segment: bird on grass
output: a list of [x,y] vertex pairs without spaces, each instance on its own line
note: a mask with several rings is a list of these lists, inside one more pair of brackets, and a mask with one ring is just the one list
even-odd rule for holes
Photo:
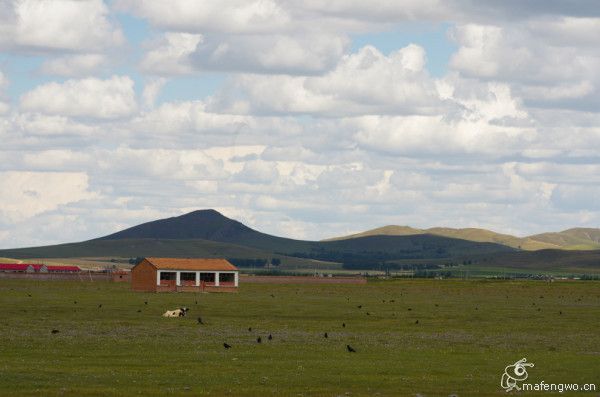
[[326,331],[324,334],[324,338],[328,339],[326,338],[328,338],[328,334]]
[[419,324],[419,320],[417,319],[415,322],[415,324]]
[[365,312],[367,313],[365,314],[370,316],[370,313],[369,312]]
[[357,308],[361,309],[362,307],[362,305],[358,305]]
[[346,324],[344,323],[342,323],[342,327],[345,328],[346,326]]
[[347,351],[351,353],[356,352],[356,350],[352,347],[350,345],[346,345]]
[[276,296],[273,294],[269,295],[273,298]]
[[99,309],[102,308],[102,304],[99,304],[98,307]]
[[204,324],[200,316],[199,318],[198,316],[197,320],[198,324]]
[[137,312],[140,313],[143,311],[140,309],[138,309]]
[[406,310],[411,311],[412,311],[412,308],[409,308]]
[[226,343],[223,343],[224,348],[226,349],[230,349],[232,346]]
[[54,328],[51,332],[52,334],[56,334],[60,332],[59,330],[55,329]]
[[74,304],[77,304],[79,302],[75,301],[74,300]]
[[144,304],[147,305],[148,305],[148,301],[144,301]]
[[262,338],[259,336],[256,341],[260,344],[262,342]]
[[248,330],[250,332],[252,332],[252,327],[249,327]]
[[268,340],[272,340],[273,339],[272,334],[269,334],[268,339]]

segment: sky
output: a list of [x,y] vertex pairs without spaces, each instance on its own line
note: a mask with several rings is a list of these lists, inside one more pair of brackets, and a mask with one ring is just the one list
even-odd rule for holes
[[480,227],[521,236],[576,227],[600,227],[600,10],[596,1],[384,0],[239,0],[138,0],[86,1],[0,0],[0,249],[87,240],[144,222],[210,207],[261,231],[287,237],[315,240],[392,224],[420,227]]

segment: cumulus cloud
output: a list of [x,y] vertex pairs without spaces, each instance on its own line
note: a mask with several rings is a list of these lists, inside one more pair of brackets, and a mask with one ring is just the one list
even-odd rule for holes
[[594,32],[600,28],[600,19],[555,17],[551,18],[546,17],[518,25],[508,25],[502,26],[471,24],[461,25],[454,28],[452,36],[459,46],[458,50],[452,57],[450,66],[465,76],[478,79],[502,81],[512,85],[514,92],[532,105],[545,107],[586,108],[586,103],[597,101],[600,82],[596,71],[600,66],[600,52],[588,43]]
[[51,172],[31,172],[9,171],[0,173],[0,217],[3,221],[14,222],[20,221],[57,208],[62,205],[96,197],[96,194],[88,190],[89,181],[86,173],[64,172],[59,173]]
[[190,61],[190,56],[196,49],[198,45],[202,40],[202,36],[198,34],[167,32],[161,39],[152,43],[152,49],[147,52],[141,62],[141,68],[147,72],[152,74],[163,75],[170,75],[187,74],[192,73],[194,69]]
[[[223,93],[232,97],[222,97],[220,105],[235,111],[236,108],[249,112],[280,113],[305,113],[317,115],[340,116],[371,114],[428,114],[440,112],[445,106],[434,81],[425,70],[426,56],[422,47],[415,45],[409,45],[386,56],[373,47],[367,46],[355,53],[344,56],[334,70],[322,76],[309,77],[242,75],[235,80],[236,92],[227,91]],[[247,104],[240,108],[239,98],[245,98]]]
[[41,85],[23,95],[20,102],[21,108],[27,111],[38,112],[53,115],[60,115],[78,117],[89,117],[101,119],[112,119],[130,115],[136,110],[137,106],[134,89],[134,83],[132,79],[126,76],[114,76],[105,80],[94,78],[89,78],[78,80],[68,80],[63,83],[57,83],[53,82]]
[[40,69],[41,73],[60,76],[77,76],[90,75],[106,63],[106,57],[101,54],[83,54],[79,55],[73,55],[60,57],[46,61],[41,65]]
[[37,51],[57,51],[61,50],[76,51],[85,51],[105,49],[109,47],[121,45],[125,40],[120,29],[112,24],[108,17],[108,9],[102,0],[88,0],[84,1],[70,0],[16,0],[11,2],[5,2],[0,11],[0,26],[1,24],[0,46],[12,50]]
[[7,113],[9,109],[9,105],[5,101],[6,97],[5,94],[5,90],[7,87],[9,82],[5,75],[3,74],[1,70],[0,71],[0,115]]
[[[600,136],[598,49],[594,40],[599,27],[598,9],[585,2],[436,0],[404,1],[234,1],[113,1],[109,7],[100,1],[21,1],[0,3],[0,48],[9,53],[0,76],[0,166],[1,187],[5,201],[0,203],[0,246],[28,245],[96,237],[131,225],[200,208],[216,208],[261,230],[286,236],[318,239],[393,223],[417,226],[473,226],[521,234],[581,225],[596,226],[600,220],[597,189]],[[446,73],[429,74],[436,45],[451,45],[440,38],[414,36],[414,44],[385,42],[386,31],[413,31],[413,26],[443,27],[456,45]],[[125,31],[135,46],[130,56],[110,50],[123,44],[123,35],[114,22],[118,12],[146,20]],[[22,84],[24,73],[15,73],[23,53],[33,57],[31,79],[41,79],[38,85]],[[194,82],[174,95],[171,88],[183,82]],[[8,99],[8,79],[17,97]],[[44,13],[47,23],[36,23]],[[166,81],[174,84],[163,92]]]

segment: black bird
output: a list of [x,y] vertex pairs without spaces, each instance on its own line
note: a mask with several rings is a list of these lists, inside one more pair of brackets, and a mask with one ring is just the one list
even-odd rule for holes
[[342,327],[344,327],[345,329],[346,325],[345,323],[344,323],[342,323]]
[[54,329],[50,332],[53,334],[56,334],[60,332],[58,331],[60,330]]
[[387,300],[382,300],[382,303],[385,303],[386,301]]
[[202,317],[198,317],[197,321],[199,325],[200,324],[204,324],[201,318]]
[[145,301],[144,304],[147,305],[148,305],[148,301]]
[[262,341],[262,337],[261,339],[260,335],[257,339],[257,343],[259,343],[259,345]]
[[419,320],[417,319],[415,322],[415,324],[419,324]]
[[268,339],[268,340],[272,340],[273,339],[272,334],[269,334]]
[[366,315],[370,315],[370,313],[368,312],[366,312]]
[[231,348],[231,345],[227,344],[228,343],[223,343],[224,348],[227,349]]
[[435,306],[436,307],[440,306],[436,303]]
[[197,299],[195,302],[196,306],[198,303]]
[[248,331],[251,332],[252,330],[251,326],[250,328],[249,326]]
[[102,308],[102,304],[100,304],[99,303],[98,308]]
[[362,307],[362,305],[358,305],[357,308],[361,309]]
[[74,304],[77,304],[77,301],[74,301]]
[[412,308],[408,308],[408,311],[412,311]]
[[269,295],[273,298],[275,297],[274,294]]
[[475,310],[478,310],[478,307],[475,307]]
[[391,300],[388,302],[393,303],[395,302],[395,300]]
[[28,294],[28,297],[32,297],[32,295],[30,294]]
[[324,334],[324,338],[328,339],[326,338],[328,338],[328,334],[326,331]]
[[354,352],[356,352],[356,350],[349,345],[346,345],[347,351],[351,353]]
[[562,311],[559,311],[559,315],[562,315]]

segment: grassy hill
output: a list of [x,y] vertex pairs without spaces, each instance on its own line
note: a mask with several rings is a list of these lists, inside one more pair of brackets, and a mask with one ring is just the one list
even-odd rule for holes
[[327,239],[322,241],[336,241],[377,235],[400,236],[428,234],[478,242],[488,242],[500,244],[515,248],[529,251],[547,249],[588,250],[600,249],[600,229],[588,228],[574,228],[559,232],[544,233],[525,237],[518,237],[478,228],[453,228],[437,227],[426,229],[420,229],[404,226],[389,225],[350,235]]
[[167,257],[199,257],[254,258],[261,259],[280,258],[284,267],[331,267],[331,263],[324,263],[306,258],[298,258],[275,254],[271,252],[232,244],[196,239],[192,240],[182,239],[131,239],[109,240],[98,239],[89,241],[48,246],[1,250],[3,256],[20,259],[29,258],[29,259],[40,258],[48,259],[53,258],[85,258],[102,257],[131,258],[148,256]]
[[[405,226],[388,226],[343,238],[326,241],[303,241],[274,236],[254,230],[213,210],[202,210],[179,216],[141,224],[100,238],[82,242],[40,247],[0,250],[0,257],[18,258],[122,258],[152,256],[173,257],[220,257],[246,259],[261,259],[280,258],[283,268],[340,267],[340,263],[352,269],[376,269],[387,263],[413,264],[476,263],[480,266],[498,267],[510,265],[530,269],[569,268],[586,269],[600,266],[600,251],[594,252],[560,251],[555,248],[568,247],[600,247],[600,232],[594,229],[572,229],[559,233],[551,233],[523,238],[497,233],[483,229],[470,228],[460,229],[446,228],[416,229]],[[549,247],[555,250],[541,250]]]
[[564,249],[579,250],[583,250],[600,249],[600,229],[586,228],[573,228],[560,232],[550,233],[546,233],[530,236],[533,240],[549,244],[552,244]]

